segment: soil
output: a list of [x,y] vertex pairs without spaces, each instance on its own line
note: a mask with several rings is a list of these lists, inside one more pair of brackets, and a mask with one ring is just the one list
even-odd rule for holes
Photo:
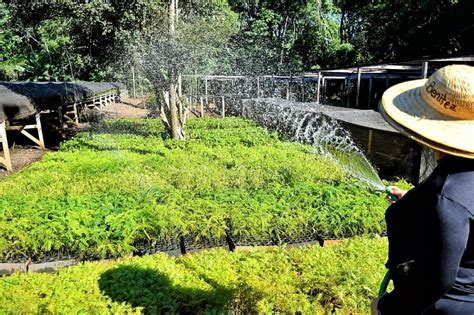
[[106,109],[102,110],[105,116],[112,118],[143,118],[148,116],[149,112],[145,105],[146,97],[141,99],[125,99],[122,103],[118,103],[112,104]]
[[[10,148],[10,152],[12,164],[15,173],[16,172],[27,167],[33,163],[40,160],[44,154],[45,154],[50,150],[42,150],[36,147],[26,146],[16,147]],[[1,178],[10,174],[14,172],[8,172],[5,168],[0,167],[0,178]]]

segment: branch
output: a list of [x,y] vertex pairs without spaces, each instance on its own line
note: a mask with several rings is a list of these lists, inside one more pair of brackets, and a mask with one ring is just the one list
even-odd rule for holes
[[159,112],[160,117],[168,130],[171,130],[171,126],[169,122],[168,118],[170,114],[169,103],[169,94],[167,91],[163,91],[161,95],[162,95],[162,100],[160,103],[159,109],[160,113]]

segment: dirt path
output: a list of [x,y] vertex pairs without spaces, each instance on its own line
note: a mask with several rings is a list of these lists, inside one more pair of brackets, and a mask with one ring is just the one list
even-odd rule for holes
[[130,103],[116,103],[111,105],[106,109],[102,111],[107,117],[114,118],[143,118],[147,116],[149,112],[143,105],[130,105]]

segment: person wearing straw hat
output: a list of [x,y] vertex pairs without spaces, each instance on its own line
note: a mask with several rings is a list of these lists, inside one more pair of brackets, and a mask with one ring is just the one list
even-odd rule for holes
[[451,65],[439,69],[428,78],[400,83],[390,88],[383,94],[380,110],[383,117],[395,128],[412,139],[434,150],[438,160],[438,165],[429,177],[406,194],[394,186],[391,193],[400,198],[386,210],[386,218],[389,249],[387,266],[395,288],[372,303],[372,313],[385,315],[392,314],[474,314],[474,68],[466,65]]

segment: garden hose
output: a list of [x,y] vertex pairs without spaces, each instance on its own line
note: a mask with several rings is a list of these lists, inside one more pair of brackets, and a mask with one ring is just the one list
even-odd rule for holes
[[379,289],[378,296],[379,298],[383,296],[386,293],[387,289],[388,286],[391,279],[390,270],[388,270],[385,275],[382,281]]

